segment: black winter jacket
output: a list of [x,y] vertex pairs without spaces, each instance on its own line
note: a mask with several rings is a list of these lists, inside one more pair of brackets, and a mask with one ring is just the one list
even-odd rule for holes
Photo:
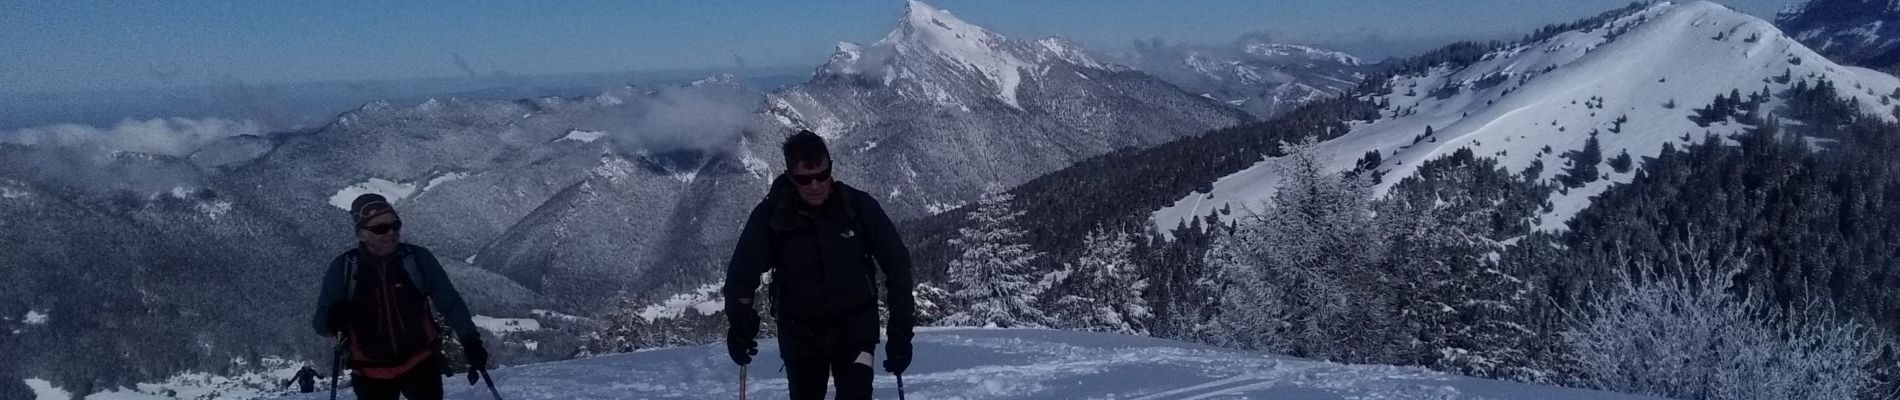
[[[782,174],[775,179],[765,199],[751,211],[728,266],[724,293],[729,321],[736,327],[756,326],[757,312],[751,305],[763,273],[772,272],[772,287],[767,290],[779,327],[781,357],[787,360],[834,355],[844,351],[869,351],[879,340],[877,303],[879,291],[884,292],[890,313],[888,332],[892,341],[910,341],[915,323],[910,258],[894,225],[873,196],[840,182],[834,182],[829,200],[815,208],[802,204],[788,178]],[[876,274],[881,271],[886,276],[882,290],[876,286]],[[731,333],[755,338],[757,331]]]

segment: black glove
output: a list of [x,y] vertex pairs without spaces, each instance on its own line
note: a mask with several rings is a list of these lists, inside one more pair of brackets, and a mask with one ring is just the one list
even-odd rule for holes
[[479,372],[486,369],[489,361],[489,354],[478,337],[472,336],[460,338],[460,343],[462,344],[465,356],[469,364],[468,375],[469,384],[473,385],[477,383],[482,375]]
[[912,345],[909,337],[893,337],[886,345],[887,358],[884,362],[884,367],[887,372],[900,375],[903,374],[910,364],[912,359]]
[[730,358],[738,365],[747,365],[757,353],[757,343],[756,339],[760,326],[760,319],[750,305],[749,299],[738,299],[727,302],[726,312],[729,324],[729,328],[726,341]]
[[757,340],[740,338],[728,337],[727,344],[729,356],[737,365],[748,365],[757,353]]
[[348,301],[340,300],[331,304],[326,317],[326,321],[327,325],[332,332],[345,332],[349,323],[349,305]]

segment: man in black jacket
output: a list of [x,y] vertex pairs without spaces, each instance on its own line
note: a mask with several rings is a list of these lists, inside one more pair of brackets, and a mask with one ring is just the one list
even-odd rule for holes
[[301,393],[311,393],[315,391],[315,380],[324,378],[325,377],[310,367],[306,365],[301,368],[291,379],[285,381],[284,386],[289,387],[294,383],[298,385]]
[[879,342],[876,273],[883,271],[888,316],[885,370],[900,376],[911,362],[911,340],[915,323],[909,255],[888,216],[870,195],[832,179],[832,162],[823,139],[810,131],[801,131],[785,140],[782,148],[788,171],[775,179],[764,200],[751,211],[730,261],[723,290],[729,327],[727,342],[730,358],[739,365],[747,365],[756,351],[760,319],[753,306],[761,274],[770,270],[774,277],[768,291],[778,326],[780,347],[791,399],[823,399],[827,380],[835,377],[838,399],[870,399],[875,345]]

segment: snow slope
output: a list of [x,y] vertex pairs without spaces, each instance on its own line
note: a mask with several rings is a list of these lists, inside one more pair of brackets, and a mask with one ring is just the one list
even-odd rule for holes
[[[1786,36],[1768,22],[1707,1],[1682,4],[1658,3],[1600,25],[1558,34],[1546,40],[1502,49],[1469,66],[1458,68],[1437,67],[1422,75],[1398,76],[1386,83],[1392,92],[1372,99],[1388,103],[1377,120],[1355,125],[1350,133],[1322,144],[1319,150],[1334,170],[1347,170],[1370,149],[1384,155],[1382,192],[1424,162],[1469,147],[1480,156],[1497,158],[1503,166],[1519,172],[1541,159],[1544,179],[1553,179],[1564,170],[1566,151],[1580,149],[1595,129],[1606,160],[1625,151],[1637,159],[1657,155],[1665,143],[1700,142],[1706,134],[1727,135],[1747,128],[1728,120],[1701,128],[1687,118],[1719,94],[1759,92],[1764,87],[1777,94],[1805,79],[1824,77],[1860,102],[1865,112],[1888,116],[1883,99],[1900,87],[1900,79],[1871,70],[1835,64]],[[1153,221],[1165,231],[1181,220],[1232,204],[1236,210],[1257,209],[1271,197],[1280,178],[1274,160],[1267,160],[1217,181],[1210,192],[1192,193],[1153,214]],[[1539,229],[1555,230],[1610,185],[1629,182],[1637,170],[1619,174],[1599,166],[1608,178],[1552,196],[1553,210],[1540,217]],[[1429,126],[1434,129],[1433,137],[1413,143]],[[1434,90],[1455,86],[1455,94],[1435,95]],[[1771,112],[1781,106],[1778,98],[1762,108]],[[1786,73],[1794,78],[1783,84],[1773,79]]]
[[[1574,399],[1578,400],[1647,399],[1641,396],[1532,385],[1448,375],[1419,368],[1338,364],[1203,346],[1152,338],[1055,330],[925,329],[916,338],[917,361],[905,377],[907,397],[918,399],[1075,399],[1098,398],[1145,399],[1261,398],[1282,399]],[[719,399],[738,397],[737,368],[729,361],[721,344],[638,352],[504,369],[493,372],[503,398],[514,400],[559,399]],[[757,362],[751,366],[748,399],[786,399],[785,381],[778,365],[775,341],[764,340]],[[490,399],[485,388],[457,384],[449,381],[447,399]],[[895,379],[882,372],[874,383],[878,398],[896,398]],[[310,400],[327,398],[327,393],[291,397],[287,399]]]

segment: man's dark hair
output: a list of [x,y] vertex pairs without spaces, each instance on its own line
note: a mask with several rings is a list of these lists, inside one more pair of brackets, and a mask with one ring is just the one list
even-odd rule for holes
[[786,139],[781,146],[787,170],[793,169],[801,163],[820,165],[830,161],[828,149],[822,137],[808,130],[801,130]]

